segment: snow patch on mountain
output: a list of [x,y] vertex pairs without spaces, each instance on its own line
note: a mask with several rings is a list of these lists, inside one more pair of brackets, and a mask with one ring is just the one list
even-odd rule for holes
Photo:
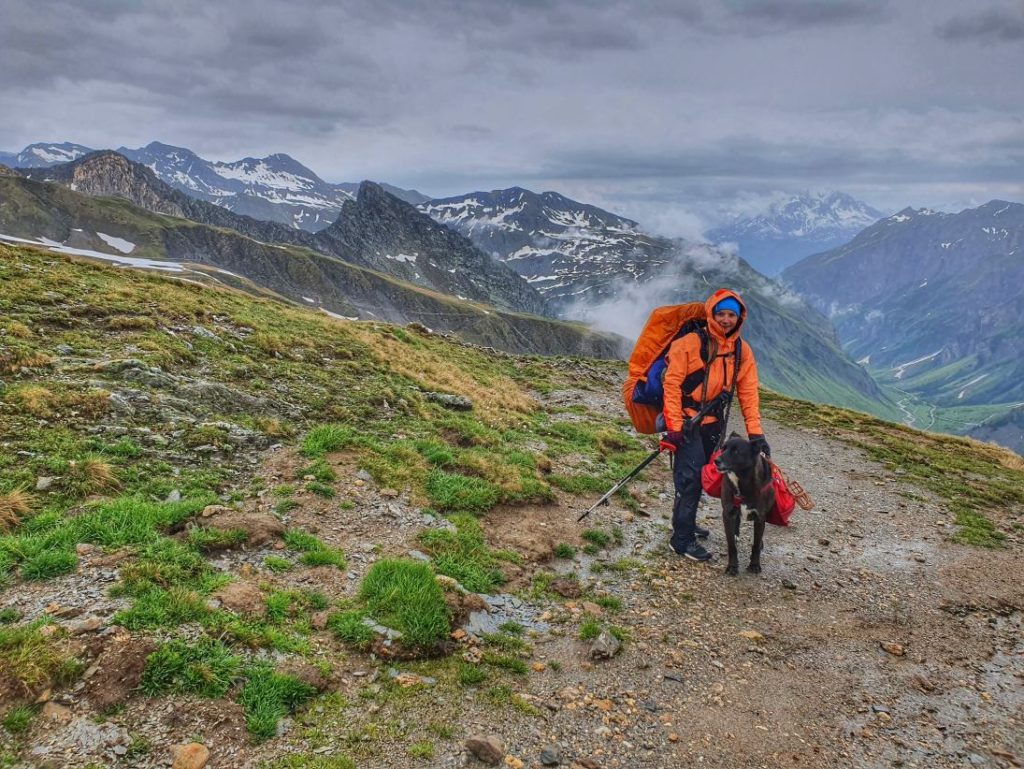
[[96,232],[98,237],[110,246],[125,254],[131,253],[135,249],[136,244],[124,239],[106,234],[101,232]]

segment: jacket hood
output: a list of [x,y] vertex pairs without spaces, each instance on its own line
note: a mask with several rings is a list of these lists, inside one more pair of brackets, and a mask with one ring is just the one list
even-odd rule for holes
[[[732,340],[738,338],[747,315],[747,308],[739,294],[729,289],[722,288],[717,290],[706,300],[705,305],[708,329],[710,334],[721,345],[726,343],[731,344]],[[728,297],[735,299],[739,304],[741,310],[736,327],[726,336],[718,325],[713,319],[713,309],[719,302]]]

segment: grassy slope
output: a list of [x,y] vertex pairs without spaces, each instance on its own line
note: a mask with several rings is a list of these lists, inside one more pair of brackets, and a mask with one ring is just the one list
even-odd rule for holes
[[109,252],[110,248],[93,233],[102,232],[137,244],[132,257],[165,258],[217,267],[245,278],[213,273],[217,280],[257,293],[273,292],[301,304],[304,296],[320,297],[327,309],[346,316],[367,315],[419,320],[429,327],[452,331],[475,343],[518,351],[530,350],[552,353],[564,350],[580,350],[607,358],[619,354],[622,339],[593,331],[581,324],[554,320],[494,308],[444,295],[304,248],[262,244],[227,229],[211,227],[180,218],[152,213],[117,198],[93,198],[60,186],[11,177],[0,177],[0,233],[31,239],[42,236],[77,247]]
[[[254,736],[272,734],[275,719],[309,695],[267,669],[247,662],[249,648],[271,648],[290,655],[311,656],[309,611],[330,605],[322,594],[272,594],[273,611],[261,622],[245,622],[205,604],[205,597],[225,581],[202,558],[211,536],[194,530],[184,541],[166,536],[211,501],[239,502],[260,494],[266,483],[242,451],[229,451],[220,422],[232,422],[270,441],[298,445],[311,464],[299,473],[329,480],[329,468],[316,463],[325,452],[344,447],[384,488],[407,489],[418,503],[454,517],[459,534],[423,542],[452,573],[490,585],[503,553],[488,552],[472,522],[497,504],[543,503],[555,487],[586,495],[601,491],[641,461],[648,448],[625,431],[626,420],[590,412],[573,422],[540,405],[532,393],[566,387],[617,391],[623,363],[507,356],[385,324],[340,322],[274,301],[140,273],[82,263],[34,249],[0,246],[0,500],[21,522],[0,539],[0,580],[44,579],[76,569],[76,543],[129,550],[118,589],[132,604],[114,620],[136,633],[173,639],[181,623],[199,623],[211,639],[199,666],[219,665],[248,681],[241,696]],[[1005,452],[972,442],[924,434],[853,412],[765,394],[765,410],[781,422],[817,428],[856,445],[947,499],[966,542],[998,547],[1003,529],[1020,523],[1024,474]],[[200,404],[208,423],[184,421],[172,411],[118,411],[108,394],[129,387],[158,399],[164,394],[158,384],[119,379],[89,361],[137,359],[168,374],[222,383],[247,400]],[[37,624],[0,628],[0,674],[42,682],[71,680],[80,670],[60,653],[61,636],[43,636]],[[150,691],[193,691],[183,648],[167,645],[147,673]],[[307,564],[344,564],[344,554],[332,551],[304,532],[290,532],[283,542]],[[473,412],[453,412],[424,396],[427,390],[463,395],[474,401]],[[350,606],[329,606],[338,610],[338,636],[359,630]],[[576,468],[552,475],[549,459],[572,456]],[[37,477],[57,477],[49,492],[33,494]],[[196,447],[220,446],[216,460],[206,460]],[[173,488],[183,493],[180,503],[161,502]],[[102,425],[124,429],[121,436],[93,430]],[[41,663],[25,668],[25,648]],[[289,567],[282,558],[265,568]]]

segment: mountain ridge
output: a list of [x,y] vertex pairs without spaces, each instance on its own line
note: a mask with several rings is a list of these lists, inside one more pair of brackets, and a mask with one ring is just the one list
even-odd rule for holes
[[[887,382],[924,402],[921,407],[938,408],[954,431],[971,433],[972,426],[1024,400],[1024,204],[995,200],[954,214],[909,207],[883,219],[841,247],[806,258],[783,273],[783,279],[832,319],[845,347],[855,359],[865,360],[883,384]],[[1011,447],[1021,452],[1024,439],[1018,437]]]
[[[232,229],[262,242],[298,245],[450,295],[459,295],[514,311],[548,315],[547,303],[513,271],[501,264],[491,264],[489,258],[470,243],[371,182],[363,182],[357,199],[347,201],[346,215],[325,231],[310,233],[277,223],[254,219],[182,193],[159,179],[149,168],[112,151],[97,151],[64,165],[22,171],[24,176],[40,181],[50,181],[92,195],[121,197],[152,212],[179,216],[208,225]],[[347,238],[345,233],[360,225],[365,229],[384,228],[384,221],[392,229],[403,227],[406,236],[402,243],[374,244],[372,238]],[[424,250],[424,257],[420,265],[419,252]],[[387,254],[387,248],[399,249]]]
[[[231,162],[206,160],[188,148],[153,141],[143,147],[135,148],[122,147],[110,150],[149,167],[162,181],[193,197],[222,206],[237,213],[314,232],[324,228],[334,221],[343,202],[355,196],[359,184],[347,182],[338,184],[326,182],[307,166],[285,153],[274,153],[262,158],[247,157]],[[0,153],[0,163],[17,168],[47,168],[61,163],[73,161],[98,150],[71,143],[36,143],[17,153]],[[414,204],[429,199],[421,193],[384,184],[389,192]]]

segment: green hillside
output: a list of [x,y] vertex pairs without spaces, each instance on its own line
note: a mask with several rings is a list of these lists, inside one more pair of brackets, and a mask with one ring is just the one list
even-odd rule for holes
[[[269,742],[289,723],[309,755],[276,757],[262,766],[352,767],[354,755],[373,765],[398,744],[405,756],[428,755],[426,733],[448,740],[445,724],[470,690],[499,716],[541,717],[543,704],[516,693],[517,683],[548,668],[533,655],[532,636],[516,621],[480,634],[479,646],[457,646],[448,634],[479,605],[470,593],[506,593],[512,601],[554,596],[556,573],[540,564],[591,557],[589,584],[567,576],[557,596],[573,595],[551,620],[557,640],[593,640],[599,633],[630,644],[629,624],[648,616],[600,587],[609,574],[650,586],[668,573],[660,562],[604,555],[628,539],[618,523],[575,524],[576,515],[651,452],[652,440],[634,436],[615,403],[625,369],[621,361],[505,355],[411,326],[339,321],[274,299],[81,261],[40,249],[0,246],[0,719],[0,764],[24,758],[17,735],[63,711],[42,704],[50,696],[119,729],[135,729],[155,702],[190,711],[214,703],[238,729],[225,739],[241,750]],[[886,467],[931,491],[953,513],[958,541],[997,549],[1024,527],[1024,467],[1010,453],[971,441],[923,433],[845,409],[821,406],[764,392],[764,409],[771,419],[852,444]],[[658,479],[641,493],[624,492],[614,501],[629,522],[664,503]],[[143,733],[127,733],[122,744],[139,766],[161,756]],[[331,688],[339,665],[359,673],[360,694],[350,702]],[[434,715],[429,727],[401,709],[418,696]],[[400,728],[376,714],[382,708],[412,725]],[[338,750],[331,763],[317,762],[323,744]],[[344,719],[368,718],[356,731]]]

